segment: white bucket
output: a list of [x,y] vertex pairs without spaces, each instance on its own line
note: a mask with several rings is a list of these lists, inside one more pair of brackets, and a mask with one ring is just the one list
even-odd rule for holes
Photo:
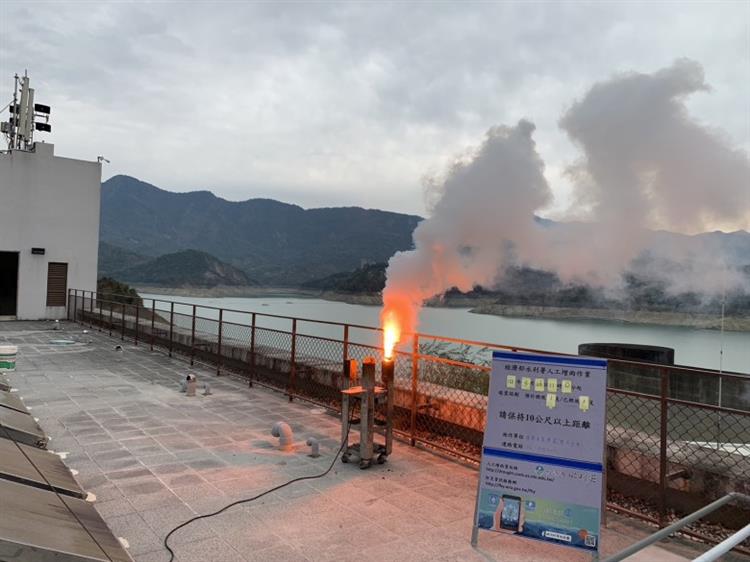
[[6,371],[15,371],[16,363],[17,350],[17,346],[0,346],[0,372]]

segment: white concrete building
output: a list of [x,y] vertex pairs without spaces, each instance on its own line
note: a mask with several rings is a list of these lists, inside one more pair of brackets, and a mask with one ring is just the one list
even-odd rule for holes
[[54,156],[54,145],[36,142],[30,151],[14,150],[0,154],[0,318],[35,319],[65,318],[68,288],[96,291],[100,211],[101,163]]

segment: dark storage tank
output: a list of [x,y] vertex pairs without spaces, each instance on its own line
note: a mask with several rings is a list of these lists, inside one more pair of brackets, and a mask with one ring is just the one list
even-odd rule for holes
[[579,355],[644,362],[666,365],[674,365],[674,348],[634,344],[612,343],[583,343],[578,346],[578,351]]
[[608,370],[608,387],[656,395],[660,395],[660,371],[656,365],[674,365],[674,349],[665,347],[635,344],[615,343],[583,343],[578,346],[578,351],[580,355],[655,364],[654,367],[615,362],[610,363]]

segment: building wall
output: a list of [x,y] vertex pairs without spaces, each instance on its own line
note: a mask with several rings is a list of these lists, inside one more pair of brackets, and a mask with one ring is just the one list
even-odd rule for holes
[[[64,262],[68,264],[67,287],[88,290],[96,290],[100,209],[101,163],[55,157],[53,144],[36,143],[33,152],[16,151],[0,155],[0,251],[19,252],[17,319],[64,318],[66,311],[65,307],[46,307],[48,262]],[[31,247],[45,248],[45,255],[32,255]]]

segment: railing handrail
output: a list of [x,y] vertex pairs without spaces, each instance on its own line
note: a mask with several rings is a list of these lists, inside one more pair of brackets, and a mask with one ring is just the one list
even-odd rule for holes
[[[202,308],[212,310],[252,315],[263,317],[318,324],[367,330],[381,333],[383,328],[351,323],[274,314],[252,310],[242,310],[147,297],[137,297],[148,301]],[[678,371],[712,376],[721,378],[746,380],[750,379],[750,373],[743,373],[732,371],[721,371],[693,366],[675,365],[666,365],[620,358],[611,358],[607,360],[615,363],[654,369],[664,368],[672,372]],[[458,338],[418,332],[404,333],[404,336],[418,337],[420,340],[427,339],[493,349],[501,349],[549,355],[563,355],[574,356],[575,354],[510,345]],[[100,300],[104,297],[123,297],[112,293],[99,293],[95,291],[83,291],[91,294],[93,298]],[[124,304],[119,300],[102,300],[107,303]],[[250,326],[243,323],[224,321],[239,326]],[[196,317],[201,319],[218,322],[218,319]],[[68,291],[80,291],[75,288]],[[184,313],[176,313],[188,316]],[[260,327],[264,329],[273,329]]]
[[[212,306],[208,305],[161,299],[157,299],[149,297],[143,297],[139,296],[141,299],[155,302],[172,303],[176,305],[190,306],[194,305],[205,309],[237,313],[240,314],[255,314],[266,317],[290,320],[296,320],[300,322],[307,322],[348,327],[376,331],[382,331],[383,328],[356,324],[300,317],[283,315],[261,312],[254,310],[243,310]],[[104,293],[103,296],[123,297],[122,296],[110,293]],[[98,298],[99,293],[92,291],[85,291],[97,296],[92,298]],[[103,301],[122,304],[122,301]],[[217,320],[205,318],[208,320]],[[76,289],[70,289],[71,291]]]
[[[679,531],[684,527],[710,514],[733,500],[738,499],[746,501],[750,501],[750,496],[745,495],[738,492],[731,492],[721,498],[662,529],[635,543],[615,554],[607,558],[602,562],[618,562],[627,558],[656,542],[666,538],[674,533]],[[707,558],[704,560],[712,560],[716,558]]]

